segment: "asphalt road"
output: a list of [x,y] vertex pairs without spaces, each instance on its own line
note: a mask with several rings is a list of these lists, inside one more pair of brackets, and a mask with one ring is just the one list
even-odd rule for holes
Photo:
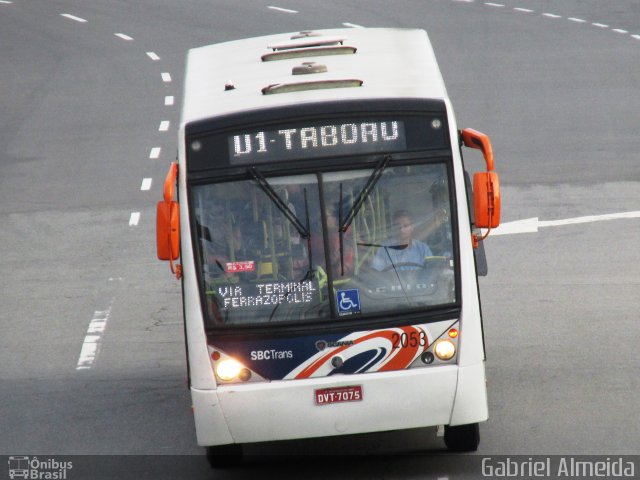
[[[486,240],[490,276],[480,280],[488,360],[490,420],[481,426],[480,455],[640,454],[640,359],[638,352],[640,297],[640,218],[605,219],[604,215],[640,211],[640,138],[637,126],[640,107],[640,1],[514,0],[492,2],[449,0],[381,2],[288,0],[284,3],[215,1],[15,0],[0,2],[0,403],[0,454],[60,457],[66,455],[181,455],[177,457],[76,457],[83,465],[67,478],[174,478],[211,476],[196,444],[186,381],[180,288],[166,266],[155,260],[155,210],[168,164],[175,156],[185,53],[189,48],[243,37],[316,28],[389,26],[425,28],[429,32],[461,127],[472,127],[491,135],[502,186],[504,223],[539,218],[540,228],[515,228]],[[258,474],[313,478],[465,478],[463,464],[422,455],[442,452],[442,442],[431,429],[250,447],[250,453],[272,455],[268,461],[255,458],[238,471],[218,472],[215,478],[244,478]],[[332,456],[295,466],[282,455],[368,453],[337,468]],[[578,223],[567,220],[591,216]]]

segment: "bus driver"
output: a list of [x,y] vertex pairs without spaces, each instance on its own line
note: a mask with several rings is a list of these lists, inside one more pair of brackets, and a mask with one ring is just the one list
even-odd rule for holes
[[378,271],[383,271],[395,266],[397,270],[413,270],[423,268],[425,261],[425,257],[431,257],[432,253],[429,247],[423,242],[413,238],[413,232],[414,228],[411,216],[409,212],[405,210],[398,210],[393,214],[392,218],[394,234],[394,238],[384,243],[377,251],[372,261],[371,267]]

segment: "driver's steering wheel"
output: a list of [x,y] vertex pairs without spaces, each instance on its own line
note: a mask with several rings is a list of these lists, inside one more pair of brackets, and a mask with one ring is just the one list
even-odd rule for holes
[[394,266],[397,271],[399,267],[419,267],[417,268],[411,268],[411,270],[424,269],[426,268],[425,264],[423,264],[412,262],[404,262],[400,263],[397,263],[389,265],[381,270],[381,272],[385,272],[390,270],[394,268]]

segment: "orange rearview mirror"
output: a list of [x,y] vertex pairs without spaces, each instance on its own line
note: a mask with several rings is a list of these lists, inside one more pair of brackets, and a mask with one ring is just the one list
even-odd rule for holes
[[157,203],[157,215],[156,232],[157,254],[159,259],[172,261],[177,260],[179,256],[180,246],[179,214],[179,206],[178,202],[172,201],[169,202],[161,201]]
[[[486,164],[486,172],[481,172],[474,174],[473,188],[474,208],[474,218],[476,227],[490,229],[498,227],[500,223],[501,204],[499,179],[497,173],[493,171],[494,167],[494,159],[491,142],[488,136],[473,129],[465,129],[460,131],[462,142],[465,146],[481,150]],[[473,235],[474,246],[477,246],[477,242],[483,239],[488,235],[488,231],[482,238]]]
[[500,222],[500,212],[501,206],[499,180],[496,172],[481,172],[474,174],[473,189],[475,226],[479,228],[494,228],[499,226]]
[[178,173],[178,164],[173,162],[170,167],[164,183],[163,196],[164,200],[157,203],[156,232],[156,237],[157,255],[160,260],[165,260],[170,262],[171,271],[176,274],[176,278],[181,278],[181,266],[174,267],[173,261],[178,259],[180,254],[180,215],[178,202],[173,200],[174,191]]

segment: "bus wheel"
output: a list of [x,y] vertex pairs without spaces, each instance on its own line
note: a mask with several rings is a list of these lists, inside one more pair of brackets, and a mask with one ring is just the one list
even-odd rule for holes
[[206,449],[207,460],[212,468],[222,468],[235,466],[241,463],[243,453],[241,444],[227,444],[229,445],[224,445],[208,447]]
[[480,442],[479,425],[478,423],[469,424],[456,426],[446,426],[445,428],[444,441],[449,451],[458,452],[467,452],[476,451]]

